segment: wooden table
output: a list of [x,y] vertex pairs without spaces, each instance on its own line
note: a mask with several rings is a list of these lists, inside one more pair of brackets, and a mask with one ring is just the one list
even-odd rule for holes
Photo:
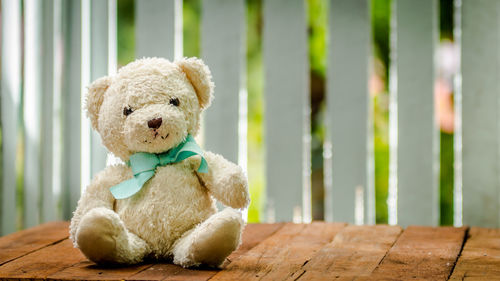
[[0,279],[121,280],[388,280],[500,280],[500,229],[475,228],[429,227],[412,226],[403,231],[400,227],[383,225],[369,226],[355,226],[342,223],[282,224],[251,224],[246,227],[241,247],[228,258],[222,270],[208,269],[184,269],[178,266],[164,263],[144,264],[121,268],[101,268],[89,261],[68,241],[68,222],[54,222],[5,236],[0,238]]

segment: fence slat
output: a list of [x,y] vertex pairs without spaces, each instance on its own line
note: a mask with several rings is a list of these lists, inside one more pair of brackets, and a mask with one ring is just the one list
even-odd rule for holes
[[21,22],[21,4],[19,0],[1,0],[2,14],[1,20],[2,24],[1,83],[1,101],[2,153],[2,178],[1,199],[0,216],[1,220],[0,231],[0,236],[16,231],[17,210],[16,205],[16,174],[17,158],[18,120],[21,85]]
[[62,76],[62,85],[63,122],[62,177],[62,189],[63,195],[61,200],[64,219],[70,219],[80,197],[81,189],[81,119],[80,113],[82,109],[81,100],[81,94],[82,90],[81,81],[81,72],[82,67],[81,29],[82,9],[80,1],[62,1],[62,17],[64,41],[64,60]]
[[[205,147],[209,150],[221,154],[231,161],[238,163],[238,157],[239,133],[238,129],[239,121],[239,94],[244,82],[245,34],[245,2],[241,0],[212,0],[203,2],[202,13],[202,57],[211,70],[216,87],[214,103],[205,111],[204,120],[206,129],[204,133]],[[224,42],[222,47],[221,42]]]
[[54,101],[55,97],[54,84],[54,34],[54,9],[55,1],[46,1],[41,8],[42,9],[41,36],[41,51],[43,55],[41,55],[41,79],[43,92],[37,92],[41,97],[42,114],[41,129],[41,160],[40,167],[42,183],[41,220],[43,222],[56,220],[57,207],[54,191],[54,181],[53,177],[54,161],[54,147],[59,144],[53,139],[54,133]]
[[[369,158],[368,151],[368,126],[372,124],[369,122],[368,67],[370,52],[370,26],[369,5],[367,0],[341,0],[330,2],[330,38],[327,81],[327,98],[328,102],[330,139],[328,140],[332,146],[331,184],[327,181],[326,185],[329,190],[327,200],[327,212],[325,219],[355,223],[355,206],[364,210],[364,223],[374,223],[374,190],[368,179]],[[364,198],[356,198],[361,191]],[[362,199],[363,203],[358,202]]]
[[117,0],[108,0],[108,39],[107,37],[108,43],[108,74],[111,75],[116,74],[118,65],[117,61],[118,59],[117,48],[117,39],[118,41],[117,34],[118,30],[117,29],[118,24],[117,21],[117,8],[118,10]]
[[264,90],[265,96],[266,187],[267,191],[267,213],[268,221],[298,221],[310,219],[310,131],[309,117],[310,113],[309,96],[309,71],[307,37],[306,9],[304,1],[298,0],[289,1],[283,0],[266,0],[263,5],[263,47],[265,82]]
[[182,20],[182,13],[176,13],[176,7],[179,11],[179,5],[183,5],[180,0],[173,0],[169,1],[159,0],[136,0],[135,4],[135,26],[136,24],[135,40],[136,44],[135,49],[136,58],[149,57],[163,57],[171,60],[178,58],[182,55]]
[[24,102],[23,119],[25,135],[24,146],[24,227],[29,227],[37,225],[40,221],[40,212],[41,168],[42,161],[41,156],[41,136],[42,98],[40,92],[42,85],[42,35],[42,9],[41,2],[34,0],[28,0],[24,2],[25,27],[24,34],[25,49],[23,89],[24,87]]
[[[90,21],[90,47],[90,75],[89,73],[90,83],[101,77],[108,75],[108,61],[109,63],[108,50],[108,23],[109,25],[108,16],[109,8],[108,1],[96,0],[91,0]],[[91,140],[90,143],[90,174],[91,178],[106,167],[107,150],[103,145],[99,134],[94,130],[89,127]]]
[[462,134],[463,148],[462,152],[463,162],[463,224],[488,227],[499,227],[499,192],[499,121],[498,104],[500,87],[498,81],[499,75],[500,19],[499,2],[486,0],[478,1],[462,0],[462,37],[461,48],[462,82]]
[[392,88],[391,98],[395,98],[397,102],[397,112],[391,112],[391,118],[397,118],[397,143],[391,142],[391,146],[397,148],[397,155],[390,161],[397,161],[397,223],[403,226],[411,224],[428,225],[437,225],[439,217],[438,163],[438,156],[439,142],[434,114],[434,83],[435,79],[434,62],[434,54],[437,41],[437,1],[433,0],[418,1],[406,0],[394,1],[393,17],[395,16],[395,42],[395,60],[391,62],[395,68],[395,76],[390,79],[397,79],[396,89]]

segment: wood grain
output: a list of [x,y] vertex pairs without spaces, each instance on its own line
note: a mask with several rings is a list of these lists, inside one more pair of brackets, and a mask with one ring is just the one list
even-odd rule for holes
[[230,261],[232,261],[239,257],[246,252],[254,247],[259,243],[282,228],[286,224],[282,223],[277,223],[275,224],[249,224],[245,227],[242,238],[242,243],[238,249],[230,255],[227,259]]
[[401,233],[401,228],[397,226],[378,225],[376,226],[350,226],[346,227],[336,235],[332,242],[328,244],[315,254],[311,260],[292,276],[291,280],[323,280],[328,277],[338,279],[358,276],[369,275],[379,264]]
[[474,227],[470,229],[468,237],[460,257],[455,267],[450,280],[500,280],[500,229],[492,229]]
[[63,280],[122,280],[127,277],[135,274],[146,269],[152,265],[146,264],[135,265],[120,267],[105,267],[96,265],[95,263],[88,260],[85,260],[78,263],[63,269],[47,277],[50,279]]
[[380,279],[393,280],[447,280],[461,250],[464,241],[467,228],[411,226],[404,231],[378,267],[374,271],[369,277],[359,279],[361,280],[376,280]]
[[243,255],[238,259],[234,261],[221,272],[214,276],[213,280],[281,280],[301,269],[302,265],[306,262],[319,250],[326,244],[333,240],[333,237],[346,225],[342,223],[325,223],[315,222],[311,224],[287,224],[277,232]]
[[163,263],[147,264],[117,268],[107,268],[99,267],[86,259],[66,238],[68,225],[65,221],[47,224],[0,238],[0,257],[4,260],[0,267],[0,280],[14,279],[101,280],[282,280],[433,280],[447,280],[451,274],[451,280],[500,280],[500,229],[472,228],[466,238],[467,228],[437,227],[410,227],[403,232],[396,226],[354,226],[317,222],[310,224],[249,224],[243,234],[243,242],[240,249],[232,253],[221,270],[209,268],[185,269],[176,265]]
[[11,234],[0,238],[0,265],[4,264],[10,261],[42,248],[60,241],[68,237],[69,235],[68,230],[69,222],[51,222],[32,228]]
[[181,267],[173,264],[163,263],[150,265],[150,267],[142,271],[136,273],[123,279],[127,280],[162,280],[169,276],[174,275],[184,269]]
[[[155,264],[149,268],[134,275],[128,278],[128,280],[207,280],[219,272],[219,270],[209,269],[185,269],[179,266],[171,264]],[[231,261],[236,259],[249,250],[254,247],[260,242],[282,228],[284,224],[248,224],[245,228],[243,233],[241,246],[227,258],[227,260],[223,267],[226,267]]]
[[62,242],[43,248],[0,266],[0,279],[11,278],[45,279],[48,276],[72,265],[86,260],[79,250],[74,247],[69,239],[62,240]]

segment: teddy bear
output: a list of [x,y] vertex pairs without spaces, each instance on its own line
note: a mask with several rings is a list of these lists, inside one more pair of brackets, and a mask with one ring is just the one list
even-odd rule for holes
[[[124,163],[109,166],[95,176],[80,198],[70,224],[70,237],[74,245],[90,260],[98,264],[126,265],[140,263],[146,259],[167,260],[184,267],[202,266],[219,267],[227,256],[239,246],[244,223],[239,209],[247,207],[250,201],[246,176],[240,167],[217,154],[202,150],[194,139],[199,130],[201,113],[212,102],[214,87],[210,71],[203,61],[197,58],[185,58],[172,62],[162,58],[143,58],[130,63],[119,70],[117,74],[98,79],[89,86],[86,98],[86,110],[92,126],[100,135],[103,144],[108,150],[121,159]],[[217,211],[216,200],[227,206],[222,211]]]

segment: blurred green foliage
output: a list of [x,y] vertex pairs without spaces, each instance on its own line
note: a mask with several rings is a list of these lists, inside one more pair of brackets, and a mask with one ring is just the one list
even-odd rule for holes
[[388,87],[390,24],[391,0],[371,0],[371,14],[372,38],[373,42],[372,49],[374,61],[379,63],[373,63],[372,75],[377,75],[383,83],[381,91],[377,93],[371,93],[373,110],[373,130],[375,170],[375,195],[376,223],[388,223],[388,209],[387,205],[388,191],[389,167],[389,121],[388,102],[389,100]]
[[248,133],[247,137],[248,145],[248,171],[249,183],[252,201],[248,211],[248,218],[249,222],[258,222],[265,219],[262,211],[265,203],[264,193],[265,177],[265,165],[264,157],[265,153],[263,141],[264,141],[264,130],[263,126],[264,122],[263,116],[264,112],[263,95],[263,77],[262,54],[262,4],[261,0],[247,0],[247,42],[246,46],[247,50],[246,56],[247,60],[247,76],[248,106]]
[[183,55],[186,57],[200,56],[200,29],[201,11],[200,0],[184,0],[183,3]]
[[117,43],[118,63],[118,67],[123,66],[135,59],[135,33],[134,0],[121,0],[117,2]]

